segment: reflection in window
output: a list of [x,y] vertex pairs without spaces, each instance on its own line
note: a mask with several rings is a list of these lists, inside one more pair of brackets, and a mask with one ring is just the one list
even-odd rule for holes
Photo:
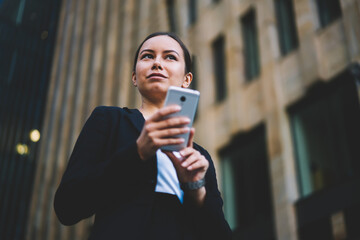
[[327,86],[321,86],[314,91],[314,95],[295,106],[290,110],[290,114],[294,144],[297,162],[300,187],[299,185],[301,195],[306,196],[314,192],[346,181],[360,175],[359,172],[359,163],[360,155],[358,151],[358,145],[360,141],[360,112],[359,103],[354,82],[350,77],[345,77]]

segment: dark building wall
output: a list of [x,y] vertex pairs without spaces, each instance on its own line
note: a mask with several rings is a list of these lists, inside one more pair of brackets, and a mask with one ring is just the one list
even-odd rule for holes
[[60,7],[60,0],[50,1],[41,0],[33,1],[15,1],[5,0],[0,2],[0,137],[0,239],[24,239],[28,220],[28,215],[35,171],[38,160],[39,145],[42,141],[41,137],[46,99],[49,82],[58,18]]

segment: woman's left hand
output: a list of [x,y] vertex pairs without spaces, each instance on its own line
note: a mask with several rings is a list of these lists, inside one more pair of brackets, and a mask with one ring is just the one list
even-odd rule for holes
[[181,183],[195,182],[204,178],[207,170],[209,166],[208,160],[198,151],[193,148],[193,139],[195,130],[193,127],[190,131],[188,146],[180,151],[181,158],[176,157],[173,152],[167,151],[163,152],[169,157],[173,164],[177,172],[178,178]]

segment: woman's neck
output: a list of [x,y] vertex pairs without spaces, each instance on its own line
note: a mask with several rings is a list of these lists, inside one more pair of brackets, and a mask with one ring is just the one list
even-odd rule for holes
[[153,114],[161,108],[163,107],[163,102],[164,101],[155,103],[144,100],[142,100],[142,104],[139,110],[142,114],[145,119],[145,120],[152,116]]

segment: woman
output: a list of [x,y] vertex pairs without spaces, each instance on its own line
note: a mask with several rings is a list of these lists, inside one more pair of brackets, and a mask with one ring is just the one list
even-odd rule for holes
[[[168,86],[188,87],[192,79],[190,54],[186,47],[175,34],[160,32],[150,35],[140,44],[135,56],[132,81],[141,95],[142,103],[140,109],[133,109],[113,107],[97,107],[86,122],[75,145],[67,167],[55,196],[54,207],[59,220],[65,225],[71,225],[94,214],[96,219],[89,239],[187,239],[231,239],[231,232],[222,212],[222,201],[217,185],[214,166],[210,156],[203,148],[193,142],[194,130],[184,127],[190,120],[184,117],[174,117],[163,121],[165,116],[179,111],[179,106],[163,107]],[[190,131],[188,147],[180,151],[178,156],[171,152],[163,152],[159,150],[161,146],[180,143],[184,140],[173,136]]]

